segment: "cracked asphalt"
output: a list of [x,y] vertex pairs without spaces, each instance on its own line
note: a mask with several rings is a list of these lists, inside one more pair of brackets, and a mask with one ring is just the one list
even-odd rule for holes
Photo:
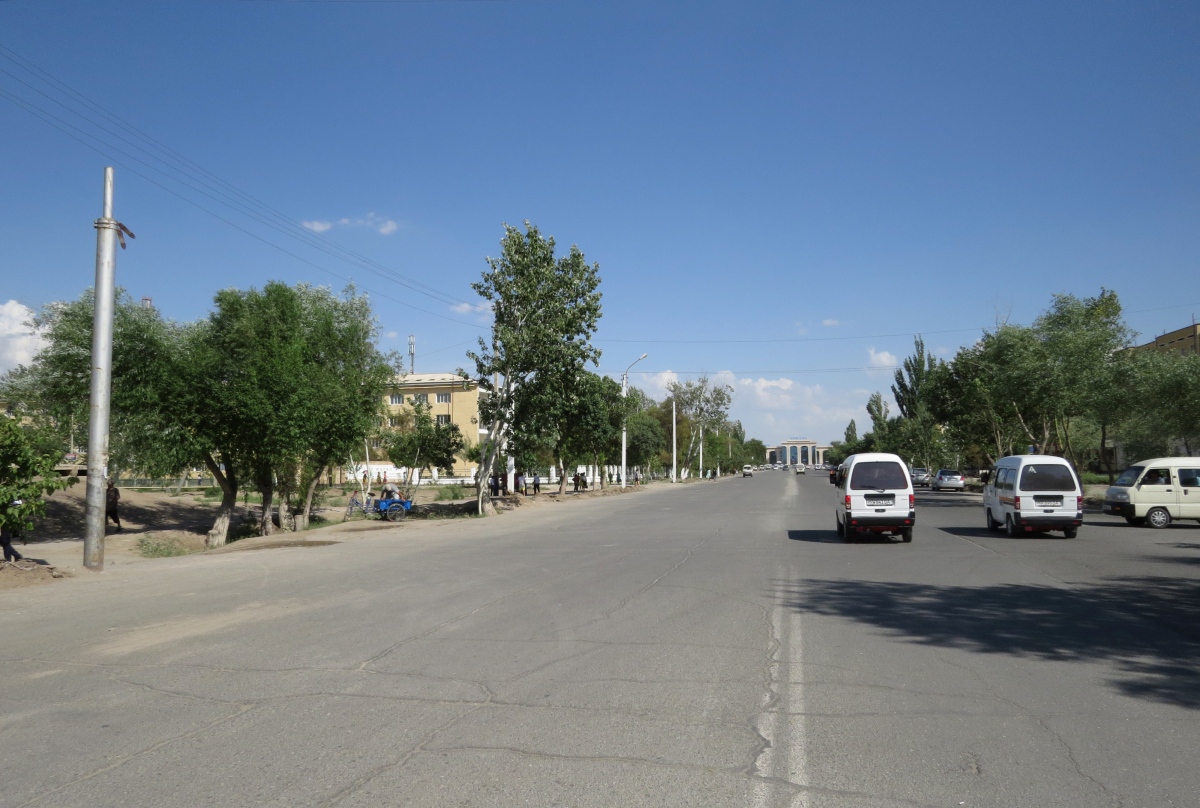
[[766,474],[527,509],[484,520],[458,520],[331,536],[339,544],[167,559],[0,595],[0,806],[730,806],[828,808],[883,806],[1194,806],[1200,803],[1200,628],[1200,526],[1183,524],[1158,532],[1091,515],[1077,539],[989,535],[973,495],[920,493],[915,541],[842,543],[832,532],[835,492],[821,475]]

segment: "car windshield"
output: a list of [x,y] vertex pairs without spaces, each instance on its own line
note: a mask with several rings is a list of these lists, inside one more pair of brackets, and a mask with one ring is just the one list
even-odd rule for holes
[[1113,485],[1124,487],[1131,487],[1141,475],[1145,467],[1139,466],[1131,466],[1124,471],[1118,476]]
[[1030,464],[1023,468],[1020,479],[1020,490],[1025,491],[1074,491],[1076,487],[1075,477],[1072,471],[1068,466],[1059,464]]
[[850,489],[858,490],[904,489],[908,487],[908,481],[903,468],[897,461],[866,461],[855,464],[850,483]]

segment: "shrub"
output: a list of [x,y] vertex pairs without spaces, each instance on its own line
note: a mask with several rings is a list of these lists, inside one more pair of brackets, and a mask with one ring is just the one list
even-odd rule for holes
[[157,541],[147,537],[140,537],[137,542],[137,549],[140,555],[147,558],[158,557],[168,557],[184,555],[190,552],[175,539],[170,539],[163,541]]

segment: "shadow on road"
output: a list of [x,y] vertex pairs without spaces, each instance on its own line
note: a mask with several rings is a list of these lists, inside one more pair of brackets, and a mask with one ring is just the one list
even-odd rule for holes
[[794,541],[801,541],[819,543],[841,543],[841,539],[833,529],[826,530],[788,530],[788,539]]
[[1060,532],[1043,532],[1021,533],[1014,537],[1009,537],[1004,531],[992,532],[982,527],[974,528],[952,527],[938,528],[943,532],[959,537],[975,539],[991,538],[1015,541],[1030,540],[1065,540],[1064,535]]
[[776,596],[784,605],[800,613],[842,617],[879,628],[891,636],[919,644],[1041,660],[1111,663],[1119,673],[1109,684],[1127,696],[1200,709],[1200,628],[1193,617],[1200,609],[1200,581],[1168,577],[1146,576],[1111,578],[1087,587],[1063,588],[1012,583],[987,587],[944,586],[910,583],[843,580],[776,581]]

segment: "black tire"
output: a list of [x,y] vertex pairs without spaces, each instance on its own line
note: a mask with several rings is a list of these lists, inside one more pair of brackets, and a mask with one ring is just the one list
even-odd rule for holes
[[1125,521],[1130,525],[1135,526],[1142,526],[1145,522],[1145,518],[1141,517],[1125,517]]
[[1006,535],[1011,538],[1015,538],[1021,535],[1020,530],[1010,515],[1006,515],[1005,528]]
[[1168,511],[1164,508],[1157,507],[1151,509],[1146,516],[1145,522],[1150,528],[1161,529],[1168,527],[1171,522],[1171,517]]
[[899,534],[901,538],[904,543],[911,543],[913,536],[913,529],[910,527],[902,529]]
[[838,536],[843,537],[846,535],[846,529],[842,522],[835,517],[836,532]]
[[399,503],[394,503],[389,506],[385,514],[386,519],[393,522],[403,520],[407,513],[407,512],[403,505]]
[[994,519],[989,508],[985,510],[986,516],[986,524],[989,532],[999,532],[1001,528],[1001,524]]
[[1078,533],[1078,529],[1074,527],[1063,530],[1065,539],[1073,539],[1077,537]]

